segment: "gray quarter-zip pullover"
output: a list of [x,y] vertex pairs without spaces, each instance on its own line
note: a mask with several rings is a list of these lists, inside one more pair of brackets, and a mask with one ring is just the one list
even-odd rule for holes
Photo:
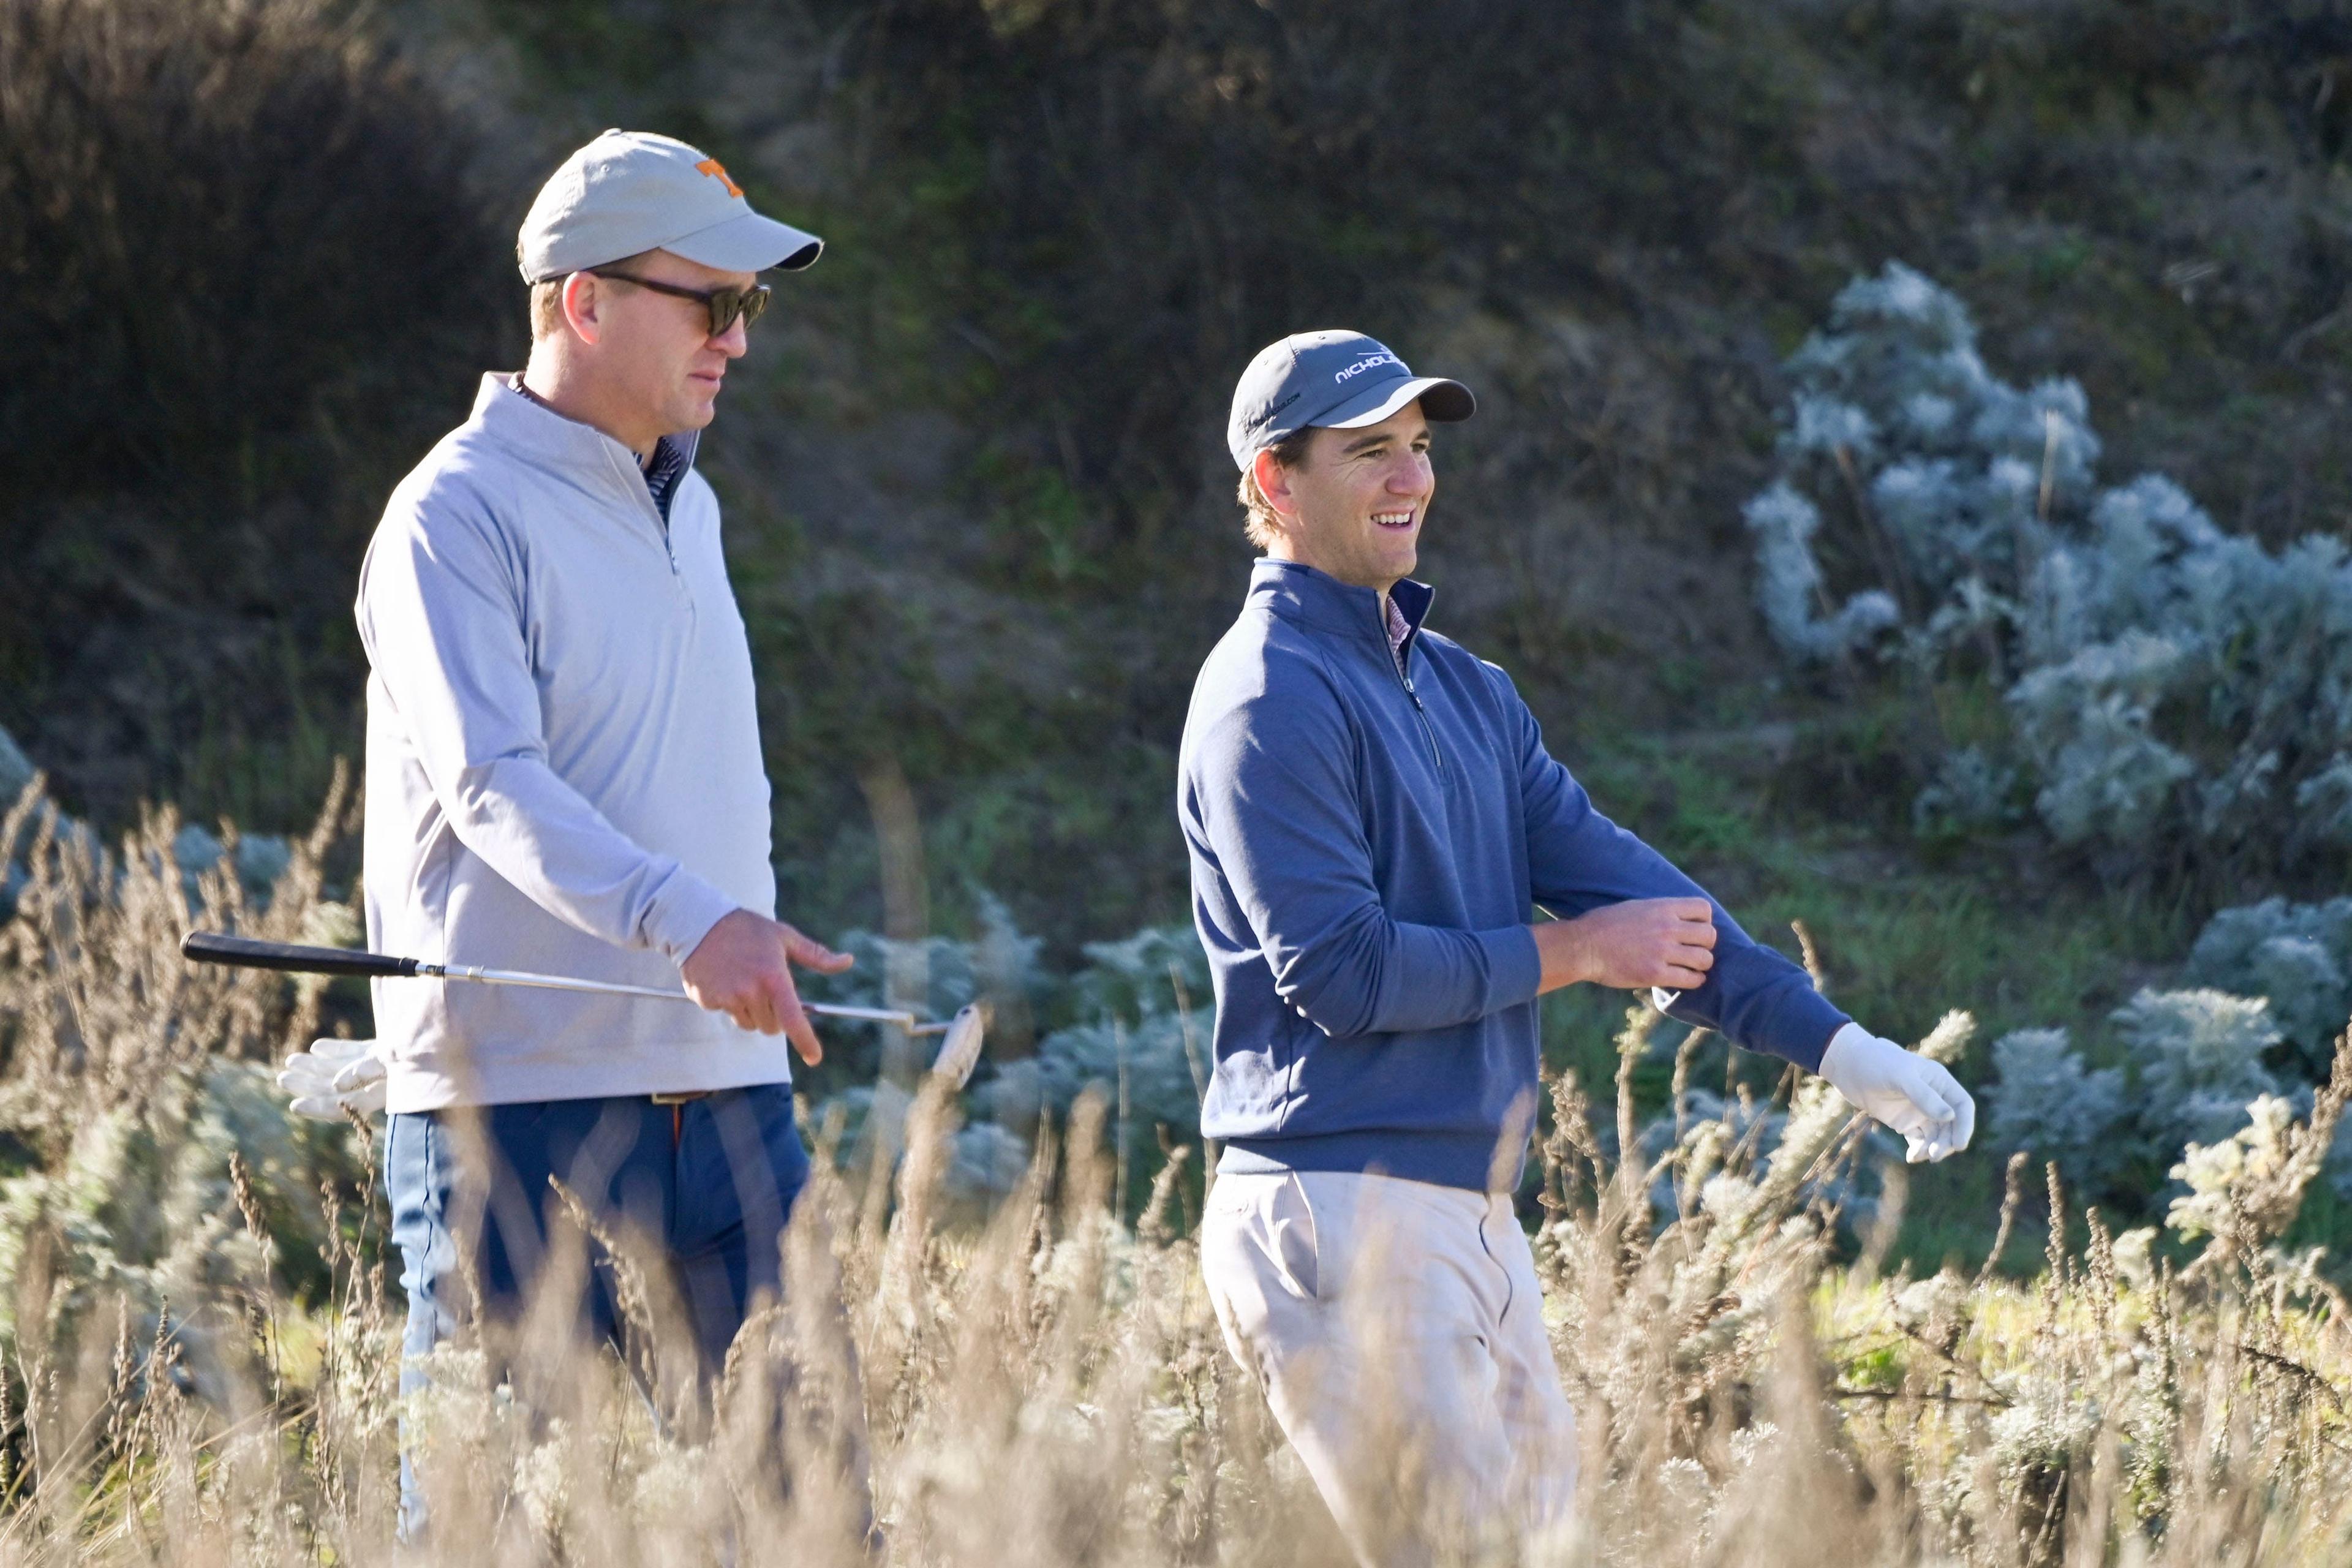
[[[367,937],[378,952],[676,988],[679,964],[721,916],[739,907],[773,914],[769,789],[762,764],[747,637],[724,569],[716,496],[690,467],[677,482],[666,521],[632,452],[610,437],[538,405],[498,375],[485,376],[470,419],[437,445],[394,490],[362,568],[356,616],[369,663],[363,881]],[[786,1045],[689,1005],[401,978],[373,983],[374,1009],[393,1111],[784,1082],[790,1076]]]

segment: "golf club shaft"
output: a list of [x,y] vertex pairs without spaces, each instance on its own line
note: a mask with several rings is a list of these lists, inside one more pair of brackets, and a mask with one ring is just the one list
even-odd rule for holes
[[[439,965],[420,962],[417,973],[460,981],[638,997],[667,1001],[692,1002],[692,998],[678,991],[473,966]],[[820,1016],[893,1024],[914,1035],[943,1033],[947,1024],[924,1025],[909,1011],[802,1001],[805,1011]]]
[[[690,1003],[694,1000],[682,991],[477,966],[436,963],[429,961],[340,949],[277,942],[216,932],[191,931],[184,940],[181,952],[191,961],[299,973],[358,975],[373,978],[438,977],[448,980]],[[947,1025],[922,1025],[910,1011],[803,1001],[805,1011],[823,1016],[893,1024],[913,1034],[941,1033]]]
[[[693,999],[682,991],[477,966],[437,964],[420,961],[416,973],[451,980],[690,1003]],[[803,1001],[802,1006],[810,1013],[825,1016],[896,1024],[911,1029],[919,1026],[914,1014],[906,1011]]]

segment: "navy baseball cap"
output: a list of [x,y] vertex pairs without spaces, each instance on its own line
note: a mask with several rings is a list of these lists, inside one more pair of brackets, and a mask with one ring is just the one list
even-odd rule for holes
[[1320,331],[1292,335],[1266,347],[1253,359],[1236,388],[1229,421],[1228,444],[1236,465],[1245,469],[1258,451],[1306,427],[1360,427],[1380,423],[1416,398],[1421,400],[1424,416],[1433,422],[1459,422],[1475,413],[1475,399],[1466,386],[1451,379],[1413,376],[1403,362],[1378,340],[1349,331]]

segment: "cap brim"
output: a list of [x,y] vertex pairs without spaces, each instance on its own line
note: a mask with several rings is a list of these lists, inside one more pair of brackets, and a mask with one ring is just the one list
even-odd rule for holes
[[816,261],[824,243],[813,235],[755,213],[746,213],[684,237],[667,241],[660,247],[691,261],[727,271],[801,270]]
[[1370,387],[1362,395],[1312,421],[1316,426],[1337,428],[1357,428],[1380,423],[1416,399],[1421,400],[1423,416],[1432,422],[1461,422],[1475,413],[1475,400],[1466,385],[1446,378],[1415,377]]

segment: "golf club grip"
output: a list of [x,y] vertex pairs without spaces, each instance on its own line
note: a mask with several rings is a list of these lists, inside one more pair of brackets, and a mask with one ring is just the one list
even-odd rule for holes
[[413,976],[417,973],[418,960],[357,951],[271,942],[219,932],[189,931],[180,946],[184,957],[194,962],[287,972],[386,978]]

